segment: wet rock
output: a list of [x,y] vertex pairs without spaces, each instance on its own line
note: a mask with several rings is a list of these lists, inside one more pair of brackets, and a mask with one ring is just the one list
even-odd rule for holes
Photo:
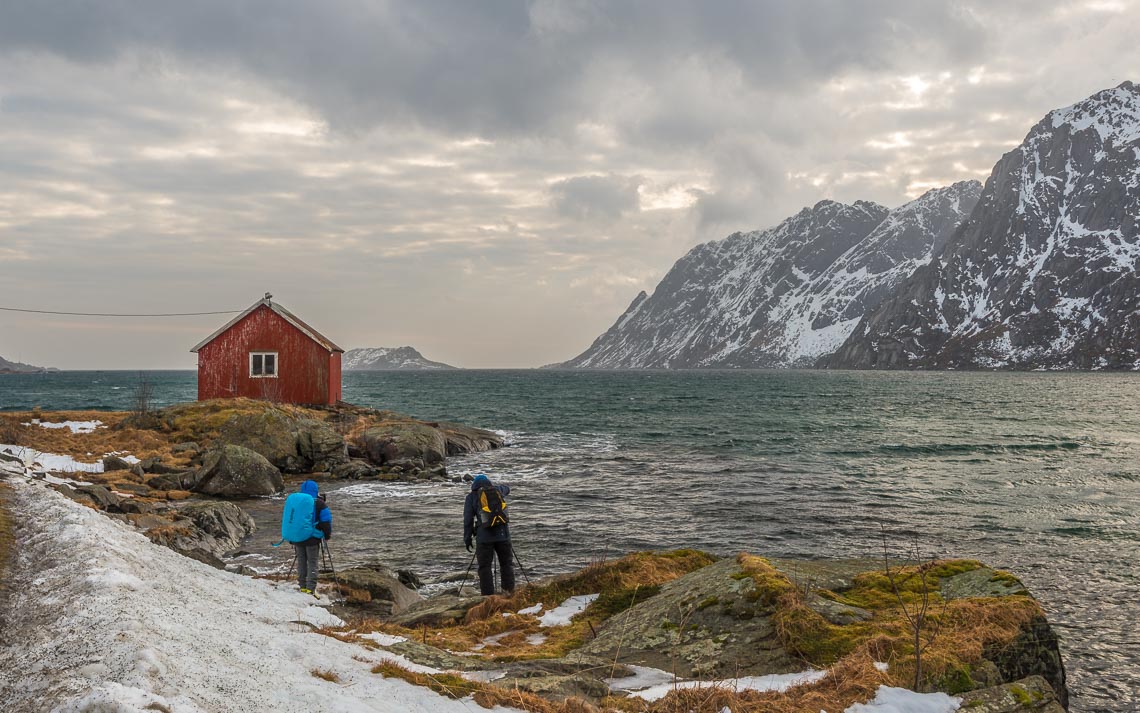
[[962,702],[959,710],[974,713],[1063,713],[1066,709],[1046,680],[1038,676],[1021,679],[1014,682],[961,694]]
[[209,452],[196,476],[192,489],[196,492],[221,497],[237,498],[278,494],[284,489],[281,474],[264,456],[246,448],[233,445],[224,445]]
[[[420,595],[403,584],[396,573],[379,564],[368,564],[337,572],[339,583],[353,591],[349,595],[350,599],[364,608],[371,609],[384,616],[397,614],[422,600]],[[367,593],[367,598],[361,595]]]
[[446,443],[446,452],[449,456],[481,452],[501,448],[504,444],[503,438],[494,432],[483,429],[447,422],[442,422],[435,425],[443,432]]
[[367,479],[379,474],[379,470],[365,460],[351,459],[334,467],[332,471],[332,477],[339,479]]
[[1037,618],[1013,641],[1005,647],[989,646],[982,651],[984,658],[994,663],[1005,682],[1033,676],[1041,676],[1048,684],[1061,704],[1067,709],[1069,701],[1065,671],[1059,645],[1059,638],[1045,618]]
[[417,590],[421,589],[425,585],[418,575],[410,570],[406,569],[401,569],[396,571],[398,579],[402,584],[410,589]]
[[373,464],[394,467],[398,466],[406,470],[413,468],[421,469],[443,463],[447,454],[446,440],[440,431],[426,424],[410,421],[401,421],[375,426],[364,431],[359,438],[360,444]]

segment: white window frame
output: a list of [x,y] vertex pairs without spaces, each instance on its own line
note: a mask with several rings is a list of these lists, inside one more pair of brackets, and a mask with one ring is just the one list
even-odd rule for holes
[[[254,351],[249,353],[249,374],[250,378],[258,379],[267,378],[278,378],[280,369],[280,365],[278,352],[268,351]],[[263,357],[262,362],[264,372],[264,356],[272,356],[274,359],[274,372],[271,374],[254,374],[253,362],[255,356],[259,356]]]

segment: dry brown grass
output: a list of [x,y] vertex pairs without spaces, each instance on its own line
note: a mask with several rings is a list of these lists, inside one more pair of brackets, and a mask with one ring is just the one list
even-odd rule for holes
[[472,696],[477,703],[484,708],[499,706],[515,707],[533,713],[600,713],[601,709],[577,698],[572,698],[558,702],[551,701],[532,693],[468,680],[454,673],[430,674],[414,673],[391,662],[385,662],[373,667],[372,672],[385,676],[399,678],[415,685],[428,688],[448,698],[459,699]]
[[[373,622],[361,624],[361,631],[379,631],[423,642],[452,651],[470,652],[481,658],[502,661],[542,658],[556,658],[581,645],[591,634],[591,626],[596,627],[609,618],[656,593],[662,584],[712,563],[715,557],[692,549],[669,552],[646,552],[631,554],[617,560],[594,564],[578,572],[519,589],[511,595],[490,597],[468,611],[465,621],[456,625],[430,628],[426,631]],[[505,612],[516,612],[542,601],[545,609],[555,608],[572,595],[601,593],[600,597],[569,625],[545,629],[541,628],[535,615],[500,616]],[[511,632],[494,646],[473,651],[486,637]],[[527,635],[542,632],[547,640],[537,645],[526,642]]]
[[[174,443],[170,438],[159,432],[123,427],[122,423],[130,415],[124,412],[63,411],[34,411],[30,412],[10,412],[0,414],[0,442],[32,448],[43,452],[66,455],[85,463],[96,463],[103,455],[114,452],[127,453],[143,459],[156,456],[173,465],[187,464],[188,456],[175,456],[170,450]],[[24,426],[34,418],[49,422],[100,420],[107,428],[98,428],[92,433],[72,433],[68,428],[50,429],[34,425]],[[116,477],[125,477],[129,474],[120,472]]]
[[7,573],[14,555],[15,543],[14,524],[11,514],[12,492],[10,486],[0,482],[0,595],[5,591],[9,580]]
[[310,672],[312,676],[333,683],[340,683],[340,676],[334,671],[327,669],[313,668]]

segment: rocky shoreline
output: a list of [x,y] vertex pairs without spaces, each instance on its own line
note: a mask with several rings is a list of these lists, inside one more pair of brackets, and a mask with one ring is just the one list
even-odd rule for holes
[[[504,447],[503,438],[492,431],[451,423],[422,421],[402,414],[345,404],[321,409],[288,406],[238,399],[181,404],[145,414],[100,414],[102,425],[63,439],[39,426],[43,423],[70,423],[74,413],[0,414],[4,435],[0,441],[18,447],[8,454],[0,450],[0,466],[45,481],[68,498],[140,528],[153,541],[213,566],[224,567],[223,558],[255,531],[254,520],[232,501],[283,493],[287,478],[311,477],[320,480],[459,481],[447,473],[446,458]],[[67,455],[80,461],[90,453],[87,435],[118,445],[122,450],[99,458],[93,472],[63,473],[68,478],[55,477],[49,468],[35,463],[29,453],[46,452]],[[141,459],[124,454],[137,450],[131,446],[145,444]]]
[[[502,703],[510,691],[524,697],[510,704],[534,711],[719,711],[837,711],[872,699],[882,687],[900,686],[960,698],[960,709],[986,713],[1058,713],[1067,709],[1068,695],[1058,639],[1040,606],[1015,576],[964,559],[895,567],[900,584],[890,582],[880,561],[784,561],[742,554],[732,559],[683,550],[637,553],[529,585],[510,595],[481,598],[456,575],[426,588],[413,571],[392,571],[378,561],[323,575],[325,604],[345,626],[321,629],[321,633],[407,662],[373,670],[435,688],[441,677],[458,676],[464,694]],[[23,456],[0,453],[0,474],[24,477],[143,532],[150,541],[216,568],[254,532],[255,524],[238,501],[280,493],[295,478],[447,481],[446,457],[502,447],[502,438],[490,431],[347,405],[328,409],[298,409],[259,402],[231,401],[179,405],[148,414],[103,415],[107,423],[84,422],[73,435],[46,433],[40,418],[64,418],[69,414],[3,415],[1,441],[22,435],[29,450],[67,445],[74,455],[83,448],[134,442],[142,458],[108,452],[94,472],[55,473]],[[916,674],[913,637],[904,613],[925,595],[937,603],[925,628],[922,670]],[[664,685],[660,705],[643,692]],[[417,678],[419,670],[436,671],[427,679]]]

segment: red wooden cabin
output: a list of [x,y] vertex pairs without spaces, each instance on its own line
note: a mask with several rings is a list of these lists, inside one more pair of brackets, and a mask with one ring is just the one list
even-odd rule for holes
[[198,400],[243,397],[286,403],[317,405],[332,405],[341,400],[341,357],[343,350],[287,310],[271,301],[272,296],[268,294],[192,349],[198,356]]

